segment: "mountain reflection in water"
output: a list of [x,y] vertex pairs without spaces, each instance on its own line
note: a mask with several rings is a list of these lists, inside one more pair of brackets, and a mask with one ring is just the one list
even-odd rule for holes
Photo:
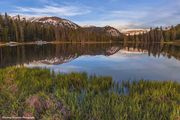
[[44,67],[49,68],[57,72],[61,71],[65,73],[74,72],[86,72],[90,74],[95,74],[99,75],[112,76],[116,80],[132,80],[136,79],[161,80],[173,80],[180,81],[180,77],[179,73],[180,69],[180,47],[178,46],[164,44],[122,44],[113,43],[109,44],[58,44],[34,45],[30,45],[7,47],[0,47],[0,67],[3,68],[9,66],[13,66],[20,65],[30,67]]

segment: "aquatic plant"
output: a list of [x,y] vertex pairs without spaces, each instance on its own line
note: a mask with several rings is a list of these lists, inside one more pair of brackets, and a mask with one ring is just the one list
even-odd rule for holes
[[47,69],[31,68],[19,67],[8,67],[10,68],[0,69],[0,116],[33,116],[37,119],[66,119],[89,120],[87,119],[96,120],[109,120],[113,119],[118,120],[132,120],[136,119],[141,120],[173,120],[180,119],[180,84],[176,82],[170,81],[163,82],[161,81],[146,81],[142,80],[138,81],[125,81],[117,83],[113,81],[111,77],[93,76],[89,76],[85,73],[73,73],[69,74],[55,73]]

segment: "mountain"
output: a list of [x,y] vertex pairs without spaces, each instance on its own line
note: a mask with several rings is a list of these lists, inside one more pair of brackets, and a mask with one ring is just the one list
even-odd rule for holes
[[22,16],[14,16],[11,18],[18,19],[18,17],[20,17],[20,20],[26,20],[32,22],[39,22],[41,23],[54,25],[59,27],[63,27],[72,29],[76,29],[80,28],[80,26],[69,20],[60,18],[58,17],[53,16],[55,17],[34,17]]
[[122,34],[116,29],[110,26],[101,27],[91,26],[85,26],[84,29],[89,31],[94,32],[101,34],[106,34],[111,36],[116,37],[122,36]]
[[137,35],[149,32],[151,30],[149,29],[125,29],[121,30],[122,33],[126,35]]
[[79,28],[83,29],[87,31],[94,32],[101,34],[105,34],[110,36],[117,37],[122,36],[122,34],[116,29],[110,26],[101,27],[91,26],[87,26],[83,27],[69,20],[57,17],[53,16],[55,17],[37,17],[21,16],[14,16],[11,18],[15,19],[26,20],[32,22],[38,22],[46,24],[50,24],[56,26],[64,28],[74,29],[78,29]]
[[123,34],[119,32],[120,31],[110,26],[105,26],[104,28],[106,32],[110,34],[112,36],[117,37],[123,35]]
[[69,20],[60,18],[58,17],[43,17],[41,18],[36,19],[38,18],[31,19],[32,22],[37,22],[46,23],[59,26],[59,27],[63,27],[75,29],[79,28],[80,26]]
[[20,42],[18,43],[25,42],[34,42],[43,41],[50,42],[54,41],[69,42],[83,42],[81,43],[88,42],[116,42],[123,41],[124,39],[124,35],[122,34],[116,29],[110,26],[100,27],[93,26],[87,27],[83,27],[69,20],[57,17],[41,17],[21,16],[9,16],[6,12],[5,15],[0,15],[0,42],[6,42],[4,43],[15,42]]

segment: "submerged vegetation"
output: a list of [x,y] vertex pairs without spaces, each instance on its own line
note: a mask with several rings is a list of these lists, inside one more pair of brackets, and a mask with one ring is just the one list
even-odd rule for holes
[[100,77],[92,76],[88,77],[85,73],[57,74],[47,69],[30,68],[26,68],[8,67],[10,68],[0,69],[0,116],[33,116],[37,119],[66,119],[89,120],[87,119],[96,120],[110,120],[114,119],[121,120],[167,120],[176,120],[180,119],[180,84],[175,82],[169,81],[165,82],[157,81],[133,81],[117,83],[113,81],[111,77]]

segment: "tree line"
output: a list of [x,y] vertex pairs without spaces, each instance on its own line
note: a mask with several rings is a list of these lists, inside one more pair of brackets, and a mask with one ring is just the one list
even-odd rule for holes
[[168,42],[176,40],[180,40],[180,24],[176,26],[172,26],[168,28],[163,29],[162,27],[158,28],[158,27],[153,29],[151,28],[149,32],[144,32],[140,34],[136,35],[137,34],[133,35],[124,36],[122,35],[118,37],[110,36],[112,35],[107,34],[107,31],[103,30],[101,31],[91,30],[84,28],[80,27],[76,29],[69,28],[51,24],[38,22],[31,22],[25,19],[21,19],[19,15],[16,19],[11,17],[6,13],[4,15],[0,15],[0,42],[8,42],[12,41],[17,42],[31,42],[40,41],[40,40],[49,42],[53,41],[74,42],[101,42],[120,41],[141,42],[145,43],[164,42]]
[[150,31],[145,33],[145,32],[138,34],[131,35],[125,36],[124,40],[126,41],[135,42],[151,43],[158,42],[169,42],[177,40],[180,40],[180,24],[176,26],[174,26],[176,27],[172,26],[168,28],[167,26],[164,30],[162,27],[158,28],[160,27],[154,28],[155,29],[150,28]]
[[59,25],[54,25],[46,23],[36,22],[31,22],[25,19],[21,19],[19,15],[17,18],[14,18],[10,17],[6,12],[5,15],[0,15],[0,42],[8,42],[12,41],[17,42],[32,42],[41,40],[46,41],[56,41],[75,42],[83,42],[96,41],[101,42],[106,41],[118,41],[123,39],[119,37],[114,37],[106,34],[108,33],[104,32],[106,31],[98,33],[94,31],[89,31],[83,28],[73,29],[57,26]]

